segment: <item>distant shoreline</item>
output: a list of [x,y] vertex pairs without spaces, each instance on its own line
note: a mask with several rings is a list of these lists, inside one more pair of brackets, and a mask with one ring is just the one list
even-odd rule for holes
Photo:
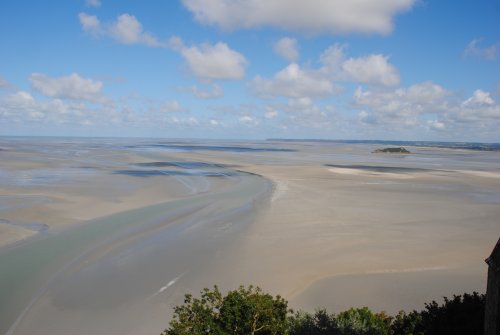
[[383,145],[406,146],[431,147],[437,148],[460,149],[483,151],[500,151],[500,143],[465,142],[451,142],[429,141],[402,141],[394,140],[396,141],[382,140],[339,140],[317,139],[292,139],[270,138],[265,141],[297,142],[330,143],[351,144],[370,144]]
[[500,142],[452,141],[431,141],[419,140],[415,141],[399,140],[364,140],[334,139],[278,138],[268,138],[264,139],[250,138],[243,138],[239,139],[231,138],[199,138],[195,137],[185,138],[181,138],[130,136],[44,136],[22,135],[4,135],[0,134],[0,139],[32,139],[30,138],[53,140],[69,139],[82,140],[133,140],[156,141],[174,141],[184,143],[189,143],[202,141],[215,142],[232,142],[236,143],[251,142],[271,142],[273,141],[299,143],[303,142],[322,143],[359,144],[371,144],[384,145],[409,146],[432,147],[440,148],[463,149],[490,151],[500,151]]

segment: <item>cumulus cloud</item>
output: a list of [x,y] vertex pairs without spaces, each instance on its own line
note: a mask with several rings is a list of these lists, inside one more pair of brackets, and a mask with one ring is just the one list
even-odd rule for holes
[[79,13],[79,20],[83,30],[88,33],[97,34],[97,33],[101,33],[101,24],[98,18],[94,15],[90,15],[82,12],[83,13]]
[[431,120],[427,121],[428,128],[432,130],[439,131],[443,131],[447,128],[446,127],[444,123],[437,120]]
[[175,37],[170,40],[170,45],[173,49],[178,51],[184,58],[189,69],[198,79],[207,81],[220,79],[231,80],[240,79],[244,77],[247,60],[242,54],[230,48],[227,44],[220,42],[213,44],[204,43],[204,44],[189,46],[184,45],[181,39]]
[[92,7],[100,7],[101,5],[101,0],[86,0],[86,5]]
[[208,124],[212,127],[217,127],[222,125],[222,122],[219,120],[214,119],[210,119]]
[[264,26],[271,26],[294,31],[306,31],[316,33],[344,34],[349,33],[368,33],[387,34],[393,30],[393,20],[396,15],[412,8],[416,0],[380,0],[376,1],[368,0],[347,1],[343,0],[271,0],[267,1],[257,0],[238,1],[230,0],[183,0],[184,6],[193,13],[196,20],[204,24],[215,25],[223,29],[228,30],[243,28],[247,29]]
[[341,68],[342,63],[345,59],[344,51],[347,46],[336,43],[325,50],[320,56],[320,61],[323,66],[322,71],[330,75],[333,74],[338,74]]
[[25,91],[19,91],[6,97],[4,100],[8,105],[17,108],[30,108],[34,106],[35,102],[35,100],[31,94]]
[[399,83],[399,72],[388,60],[387,56],[375,54],[364,57],[347,59],[344,52],[346,45],[334,44],[328,48],[320,55],[319,59],[321,66],[317,68],[302,68],[298,63],[292,63],[277,73],[270,79],[257,76],[251,81],[250,86],[257,95],[266,98],[279,97],[298,98],[305,97],[310,98],[326,97],[340,93],[341,89],[337,83],[344,82],[355,82],[361,84],[368,84],[372,86],[393,86]]
[[486,47],[481,47],[477,45],[481,42],[481,39],[473,39],[467,46],[464,52],[465,56],[470,56],[477,57],[488,60],[495,60],[498,54],[498,50],[500,46],[500,42]]
[[342,68],[351,80],[361,83],[391,86],[398,85],[400,80],[398,70],[388,62],[388,57],[382,55],[376,54],[358,58],[351,58],[342,63]]
[[80,23],[84,31],[96,35],[102,35],[111,37],[116,41],[122,44],[142,44],[151,47],[164,47],[167,45],[161,42],[151,33],[144,31],[142,24],[136,17],[127,13],[119,15],[115,21],[109,23],[103,24],[100,21],[95,15],[91,15],[81,12],[79,16]]
[[182,118],[174,116],[168,119],[167,118],[167,122],[180,126],[186,126],[190,127],[197,126],[201,123],[200,122],[197,118],[192,116],[190,117],[186,117]]
[[302,69],[297,63],[292,63],[278,73],[271,79],[266,79],[259,76],[256,76],[251,83],[251,86],[256,93],[261,96],[266,97],[278,96],[295,97],[326,96],[335,93],[335,87],[330,80],[318,71],[307,69]]
[[494,100],[491,98],[491,94],[488,92],[483,91],[479,89],[474,91],[473,95],[464,102],[464,105],[468,107],[478,107],[491,105],[495,104]]
[[13,85],[6,80],[6,79],[1,76],[0,77],[0,90],[10,90],[14,88],[14,85]]
[[[48,78],[49,86],[43,85],[39,91],[43,95],[24,91],[18,91],[0,96],[0,120],[2,124],[23,126],[31,124],[40,127],[46,126],[52,129],[56,126],[60,129],[78,129],[82,126],[91,126],[95,129],[102,129],[102,127],[112,127],[117,130],[126,129],[135,131],[140,130],[164,130],[166,126],[175,129],[187,129],[197,127],[204,124],[194,116],[189,115],[189,111],[176,100],[161,102],[150,99],[133,98],[119,99],[109,104],[97,104],[89,101],[88,96],[83,93],[75,94],[61,89],[60,85],[65,82],[64,78],[71,78],[72,76],[57,78]],[[40,76],[34,76],[34,81],[39,80]],[[46,78],[42,77],[42,82],[46,85]],[[94,87],[90,92],[99,92]],[[128,105],[130,101],[134,107]]]
[[75,73],[68,76],[53,78],[41,73],[33,73],[29,78],[33,88],[48,97],[78,100],[82,100],[97,103],[104,103],[108,101],[102,94],[103,83],[99,81],[95,81],[91,79],[84,78]]
[[264,117],[267,119],[272,119],[276,118],[279,114],[279,112],[277,110],[270,106],[266,106],[264,114]]
[[196,97],[202,99],[213,99],[221,97],[224,95],[223,89],[219,85],[215,84],[213,85],[212,85],[210,90],[205,90],[201,89],[196,86],[192,86],[189,91]]
[[290,62],[295,62],[299,59],[299,54],[297,40],[293,38],[285,37],[277,41],[274,45],[274,50],[277,54]]
[[157,38],[150,33],[144,31],[142,25],[135,16],[127,14],[121,14],[117,19],[109,28],[109,33],[119,42],[125,44],[144,44],[148,46],[155,47],[159,47],[161,45]]
[[497,137],[497,133],[500,126],[500,107],[488,92],[478,89],[468,99],[462,99],[459,95],[431,82],[425,82],[405,88],[400,88],[392,90],[365,90],[358,88],[353,97],[354,106],[363,109],[358,115],[360,123],[370,126],[374,129],[383,129],[393,132],[402,131],[402,134],[409,129],[419,129],[438,132],[444,136],[455,136],[470,133],[479,138]]
[[331,106],[327,108],[322,108],[316,104],[315,104],[313,100],[307,97],[302,97],[300,98],[295,98],[289,99],[287,105],[283,106],[283,108],[288,114],[287,126],[292,127],[303,127],[320,129],[321,128],[327,128],[331,126],[331,120],[328,113],[333,110]]
[[442,87],[429,81],[419,84],[413,85],[407,88],[400,88],[388,91],[364,91],[360,86],[355,92],[353,98],[355,105],[361,106],[374,112],[376,116],[381,122],[401,122],[402,119],[412,123],[416,117],[425,113],[438,113],[447,110],[447,102],[445,98],[452,93]]
[[240,116],[238,120],[240,124],[251,127],[255,127],[255,126],[259,125],[259,121],[254,117],[249,115],[242,115],[244,116]]
[[452,113],[448,115],[455,120],[463,122],[483,122],[487,120],[500,122],[500,106],[491,98],[491,94],[479,89],[474,91],[473,95],[464,101],[458,106],[454,108]]
[[35,100],[31,94],[25,91],[19,91],[8,96],[0,98],[0,115],[4,119],[18,121],[36,121],[41,119],[46,115],[37,105]]
[[99,115],[104,115],[105,108],[97,112],[95,109],[88,108],[85,104],[75,101],[64,101],[60,99],[50,99],[41,101],[36,99],[29,93],[25,91],[19,91],[4,97],[0,97],[0,116],[5,120],[16,123],[25,123],[34,122],[38,123],[43,122],[55,124],[74,124],[81,125],[85,118],[89,116],[97,120]]
[[182,112],[186,111],[186,109],[182,107],[178,101],[174,100],[163,103],[160,107],[160,112],[165,113],[171,113]]

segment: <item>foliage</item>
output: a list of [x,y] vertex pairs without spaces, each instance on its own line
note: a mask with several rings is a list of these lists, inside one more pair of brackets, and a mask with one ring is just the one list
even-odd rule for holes
[[417,331],[416,329],[419,324],[420,326],[422,322],[422,318],[419,312],[414,311],[408,314],[401,310],[394,318],[391,325],[391,330],[392,334],[397,335],[424,335],[423,331]]
[[385,313],[374,314],[366,307],[356,309],[352,308],[337,315],[333,314],[329,314],[323,309],[317,310],[314,315],[303,312],[297,312],[289,319],[290,325],[290,334],[293,335],[386,335],[390,334],[390,327],[392,318],[388,317]]
[[200,298],[194,298],[190,295],[185,296],[184,304],[174,308],[174,316],[170,324],[170,328],[164,331],[163,335],[211,334],[218,335],[234,334],[293,335],[430,335],[441,334],[466,335],[482,334],[484,316],[485,296],[476,293],[455,296],[451,299],[445,298],[442,306],[434,301],[425,305],[425,310],[406,313],[401,311],[394,317],[388,316],[383,312],[376,314],[366,307],[360,308],[352,308],[338,314],[330,314],[324,309],[319,309],[313,314],[301,311],[295,313],[287,308],[287,301],[279,296],[274,297],[262,292],[261,288],[250,286],[246,288],[242,286],[237,290],[229,291],[224,297],[215,285],[214,290],[204,289]]
[[194,298],[189,294],[185,294],[184,304],[179,306],[174,307],[174,316],[170,324],[170,328],[164,331],[163,334],[168,335],[186,335],[190,334],[194,335],[209,334],[223,334],[218,319],[218,312],[221,308],[223,299],[222,295],[215,285],[213,292],[206,288],[201,293],[201,298]]
[[352,308],[337,315],[336,320],[338,326],[342,334],[349,335],[388,335],[390,328],[390,320],[387,322],[385,313],[375,314],[366,307],[361,308]]
[[213,290],[205,289],[201,292],[201,299],[194,298],[190,295],[186,295],[184,305],[174,307],[174,316],[170,324],[170,328],[164,331],[164,335],[211,334],[223,335],[230,334],[252,334],[273,335],[286,334],[288,326],[287,317],[287,301],[279,296],[273,297],[262,292],[261,288],[250,286],[246,288],[242,286],[237,290],[230,291],[224,298],[216,285]]
[[483,333],[483,328],[485,304],[485,295],[481,295],[474,291],[472,294],[464,294],[463,297],[459,295],[454,295],[452,299],[444,298],[444,304],[440,305],[434,301],[426,305],[425,310],[420,312],[421,322],[416,324],[415,331],[427,335],[442,334],[467,335]]
[[312,314],[301,311],[297,312],[289,318],[290,335],[334,335],[341,334],[339,329],[338,329],[334,314],[329,315],[325,309],[318,309],[313,316]]

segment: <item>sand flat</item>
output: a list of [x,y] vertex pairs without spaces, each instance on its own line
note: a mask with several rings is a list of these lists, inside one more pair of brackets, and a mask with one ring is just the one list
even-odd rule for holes
[[[273,291],[278,291],[288,297],[294,307],[311,309],[315,300],[310,298],[322,290],[324,298],[320,304],[335,311],[350,305],[344,300],[350,295],[356,295],[358,288],[354,285],[348,289],[335,278],[350,276],[361,278],[374,274],[385,274],[375,277],[380,285],[372,285],[370,289],[390,288],[395,277],[401,272],[409,282],[413,282],[425,272],[426,282],[417,288],[419,298],[409,303],[404,294],[395,299],[401,291],[394,290],[390,298],[391,304],[377,302],[381,297],[372,292],[366,300],[353,299],[353,303],[360,301],[376,309],[384,309],[394,312],[399,309],[422,308],[424,302],[446,295],[457,294],[473,290],[484,292],[486,266],[483,261],[498,238],[500,227],[499,193],[500,185],[496,180],[485,179],[496,175],[495,165],[485,165],[479,157],[499,158],[497,153],[471,153],[471,160],[464,160],[453,150],[425,148],[426,153],[411,157],[412,161],[422,159],[415,164],[399,157],[383,156],[375,157],[365,154],[365,165],[378,167],[381,160],[388,168],[383,172],[374,172],[364,168],[340,167],[335,168],[324,166],[332,163],[328,156],[307,148],[307,154],[316,157],[304,164],[303,155],[296,163],[284,160],[281,165],[273,160],[272,164],[250,164],[250,158],[240,158],[239,163],[244,169],[273,180],[275,184],[275,195],[269,209],[258,218],[241,247],[238,258],[244,260],[235,265],[240,282],[257,283]],[[461,165],[469,166],[477,163],[478,170],[470,170],[464,175]],[[445,279],[462,284],[450,286]],[[438,163],[437,154],[442,155],[444,159]],[[355,157],[355,163],[362,162],[361,157]],[[227,161],[219,156],[216,161]],[[337,299],[343,299],[340,305]]]
[[396,311],[423,307],[422,303],[447,295],[485,289],[485,258],[498,238],[500,210],[500,180],[495,177],[500,157],[499,153],[427,148],[410,148],[416,154],[407,156],[373,155],[373,145],[351,144],[247,142],[158,142],[146,140],[123,140],[104,144],[96,143],[50,142],[38,147],[30,142],[4,145],[8,150],[1,153],[10,162],[2,166],[0,175],[18,177],[0,179],[3,197],[0,218],[19,222],[48,224],[48,235],[37,233],[27,238],[8,228],[6,244],[23,237],[26,241],[15,248],[0,248],[0,262],[3,268],[22,269],[17,265],[21,260],[31,271],[30,279],[17,277],[13,269],[6,278],[0,277],[0,290],[11,281],[7,295],[17,303],[2,306],[2,325],[8,325],[10,334],[66,334],[70,329],[77,334],[97,333],[118,334],[156,333],[166,326],[174,305],[181,302],[184,295],[217,284],[223,289],[232,289],[241,284],[256,284],[270,292],[284,295],[294,308],[326,307],[335,312],[351,306],[366,305],[376,310]]

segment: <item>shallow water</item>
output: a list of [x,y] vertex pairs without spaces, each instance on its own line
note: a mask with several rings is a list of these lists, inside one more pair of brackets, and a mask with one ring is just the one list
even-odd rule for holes
[[[119,213],[85,222],[69,228],[50,229],[44,224],[20,223],[3,219],[2,224],[15,224],[44,233],[17,244],[0,248],[0,333],[13,334],[84,334],[93,333],[122,334],[126,331],[133,334],[139,320],[155,315],[157,320],[141,323],[157,334],[166,324],[166,317],[174,303],[179,303],[187,287],[203,287],[206,283],[201,279],[218,276],[205,267],[215,255],[236,239],[250,222],[254,214],[255,204],[269,193],[270,185],[265,179],[217,165],[191,161],[160,164],[156,162],[131,164],[117,160],[107,166],[108,157],[95,168],[63,170],[52,158],[50,167],[30,168],[28,179],[25,172],[13,170],[7,179],[0,179],[0,187],[19,187],[30,190],[48,186],[61,187],[66,181],[76,188],[83,179],[88,184],[98,174],[115,174],[130,178],[164,177],[180,184],[186,191],[186,198]],[[23,142],[18,148],[10,143],[9,156],[18,160],[31,152],[31,161],[43,160],[44,155],[56,158],[63,154],[64,143],[47,143],[41,149]],[[17,210],[28,210],[46,202],[45,197],[29,196],[3,196],[0,215]],[[83,158],[77,158],[77,163],[95,165],[97,160],[93,150],[107,150],[93,142]],[[223,188],[209,181],[211,177],[221,179]],[[61,165],[71,165],[76,163],[70,155]],[[67,171],[82,171],[86,173],[67,174]],[[72,152],[74,143],[70,143],[68,150]],[[148,153],[145,157],[150,159],[155,156]],[[53,145],[57,150],[46,150]],[[16,157],[15,148],[20,149]]]

